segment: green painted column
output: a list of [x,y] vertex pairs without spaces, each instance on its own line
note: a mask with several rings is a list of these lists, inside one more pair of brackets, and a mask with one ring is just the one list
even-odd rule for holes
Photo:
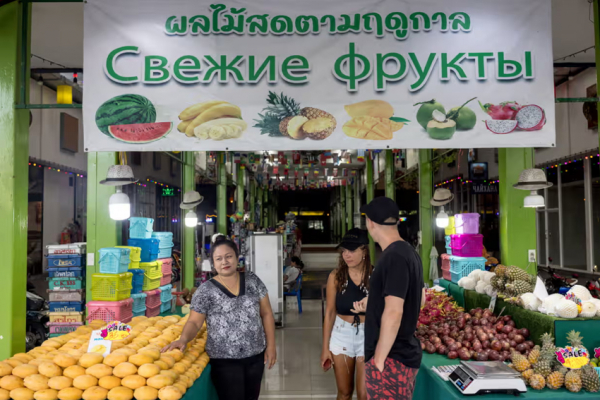
[[217,197],[217,232],[226,235],[228,234],[227,229],[227,181],[226,158],[226,152],[218,152],[218,166]]
[[98,256],[99,249],[107,247],[112,247],[120,244],[120,231],[121,223],[111,219],[109,213],[109,199],[116,191],[116,187],[103,185],[98,182],[106,178],[108,170],[112,165],[118,164],[118,153],[110,152],[89,152],[88,158],[87,231],[87,254],[93,254],[94,260],[94,265],[87,265],[86,272],[86,300],[91,301],[92,273],[99,273]]
[[236,164],[237,177],[236,188],[236,192],[237,196],[236,201],[236,211],[244,213],[245,189],[245,183],[244,179],[245,169],[244,167],[243,169],[241,164]]
[[[196,237],[197,227],[191,228],[185,226],[185,224],[181,224],[183,231],[183,261],[183,288],[192,289],[195,285],[195,273],[196,241]],[[196,190],[195,167],[195,152],[182,152],[184,163],[182,166],[182,189],[183,193],[190,191]],[[188,210],[182,210],[184,219]]]
[[28,3],[12,2],[0,7],[0,139],[2,143],[0,147],[0,218],[5,224],[0,231],[0,254],[2,254],[2,289],[0,295],[0,361],[9,358],[14,354],[25,351],[27,258],[28,192],[29,110],[15,110],[14,104],[21,100],[25,101],[29,92],[28,79],[24,91],[26,98],[22,100],[17,83],[20,76],[19,67],[23,61],[29,74],[29,42],[21,43],[20,38],[22,17],[30,22],[30,7]]
[[249,196],[250,220],[251,222],[255,222],[254,213],[255,215],[256,203],[256,187],[255,183],[254,178],[250,176],[249,183]]
[[345,188],[344,187],[340,187],[339,195],[340,197],[340,202],[341,210],[340,214],[341,218],[341,235],[343,236],[347,232],[346,215],[346,200],[345,191],[344,193]]
[[353,228],[353,200],[352,196],[353,190],[353,185],[348,182],[345,188],[346,202],[346,207],[347,229],[349,230]]
[[[517,148],[513,149],[499,149],[499,166],[500,236],[501,262],[505,265],[514,265],[525,269],[528,265],[528,250],[537,248],[536,243],[536,213],[535,209],[524,208],[524,198],[531,193],[527,191],[514,189],[513,185],[517,183],[522,170],[533,168],[534,162],[534,150],[530,148]],[[529,274],[537,271],[529,269]]]
[[[374,180],[374,174],[373,161],[369,154],[366,158],[366,182],[366,204],[370,203],[374,198],[375,193]],[[376,249],[375,242],[369,234],[369,246],[371,262],[374,265],[376,261]]]
[[385,150],[385,193],[386,197],[396,200],[395,195],[396,188],[395,187],[395,168],[394,155],[391,150]]
[[419,214],[421,237],[420,256],[422,261],[424,281],[428,283],[431,287],[432,283],[429,279],[430,261],[430,253],[433,246],[434,239],[433,222],[433,208],[430,203],[433,193],[433,175],[431,159],[432,159],[432,153],[430,149],[421,149],[419,152]]

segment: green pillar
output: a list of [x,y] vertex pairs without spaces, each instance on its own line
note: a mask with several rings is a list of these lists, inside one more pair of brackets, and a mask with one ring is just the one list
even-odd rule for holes
[[[534,162],[534,150],[530,148],[517,148],[513,149],[499,149],[499,166],[500,236],[501,262],[505,265],[514,265],[525,269],[528,264],[528,250],[536,250],[536,213],[535,209],[524,208],[524,198],[531,193],[527,191],[514,189],[513,185],[517,183],[522,170],[533,168]],[[535,273],[535,270],[529,270],[530,273]]]
[[[374,176],[373,161],[370,156],[366,156],[366,172],[367,176],[366,193],[366,204],[370,203],[374,198],[375,193],[374,180]],[[369,234],[369,248],[370,252],[371,262],[374,265],[376,261],[376,249],[375,242]]]
[[345,188],[346,202],[346,207],[347,229],[349,230],[353,228],[353,201],[352,196],[353,190],[353,186],[348,180]]
[[[29,76],[30,42],[21,43],[20,36],[22,30],[20,20],[30,21],[30,7],[28,3],[12,2],[0,7],[0,138],[2,142],[0,149],[0,218],[6,223],[0,231],[0,254],[2,254],[2,288],[0,296],[0,361],[9,358],[14,354],[25,351],[26,311],[28,187],[29,110],[15,110],[14,106],[15,102],[26,101],[29,90],[29,78],[25,88],[19,88],[17,84],[20,76],[19,67],[23,61]],[[23,89],[26,97],[22,98],[23,91],[19,94],[19,89]]]
[[237,196],[236,201],[236,207],[238,212],[244,212],[245,188],[244,176],[245,172],[245,168],[242,168],[242,164],[237,164],[236,167],[237,173],[236,192]]
[[116,192],[116,187],[103,185],[98,182],[105,179],[109,168],[113,165],[118,164],[118,153],[110,152],[89,152],[88,158],[87,231],[87,254],[94,254],[94,265],[87,265],[86,272],[86,300],[91,301],[92,273],[99,273],[98,256],[99,249],[107,247],[112,247],[120,244],[120,234],[119,230],[121,224],[110,218],[108,205],[110,197]]
[[249,182],[249,200],[250,216],[250,220],[251,222],[255,222],[254,213],[255,213],[256,203],[256,187],[255,182],[253,177],[250,177]]
[[[192,289],[195,285],[195,268],[196,246],[196,235],[197,227],[191,228],[186,227],[185,224],[181,224],[183,231],[183,261],[183,284],[182,289],[185,288]],[[182,166],[182,189],[183,193],[190,191],[196,190],[195,169],[195,152],[182,152],[184,163]],[[188,210],[182,210],[184,219]]]
[[395,168],[394,155],[391,150],[385,150],[385,193],[386,197],[396,200],[395,195]]
[[218,167],[217,198],[217,232],[226,235],[228,234],[227,229],[227,181],[226,158],[226,152],[219,152],[218,157]]
[[344,187],[340,187],[339,195],[340,197],[341,213],[340,211],[341,219],[341,235],[343,236],[347,232],[346,215],[346,200],[345,191],[344,193],[345,188]]
[[433,175],[431,159],[432,159],[432,154],[430,149],[421,149],[419,152],[419,214],[421,237],[420,255],[423,266],[424,281],[432,285],[432,283],[429,279],[430,261],[430,253],[433,246],[434,237],[433,226],[433,211],[430,202],[433,195]]

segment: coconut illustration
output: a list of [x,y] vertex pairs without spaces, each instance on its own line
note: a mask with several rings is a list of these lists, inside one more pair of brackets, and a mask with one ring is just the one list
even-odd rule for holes
[[444,114],[446,113],[445,109],[442,104],[438,102],[434,99],[431,100],[414,104],[414,106],[421,105],[421,106],[417,112],[416,118],[418,122],[423,128],[427,130],[428,123],[432,120],[432,114],[434,110],[436,110]]
[[[456,120],[457,130],[469,130],[474,128],[476,124],[477,120],[475,112],[471,108],[463,107],[458,113]],[[450,110],[450,113],[456,112],[460,107],[455,107]]]
[[432,118],[428,123],[426,129],[431,138],[439,140],[450,140],[456,131],[456,127],[457,125],[455,121],[451,119],[448,119],[446,115],[438,110],[434,110],[432,113]]

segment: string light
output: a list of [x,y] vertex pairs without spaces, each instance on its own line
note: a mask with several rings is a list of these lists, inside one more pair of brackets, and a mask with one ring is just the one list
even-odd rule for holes
[[60,173],[67,175],[74,175],[77,177],[82,178],[86,178],[88,177],[84,174],[78,173],[79,172],[65,171],[64,169],[56,168],[51,166],[47,166],[40,164],[36,162],[29,162],[28,165],[34,167]]
[[[148,178],[147,181],[147,182],[155,184],[155,185],[167,188],[171,187],[169,185],[169,184],[156,181]],[[177,192],[181,192],[181,189],[177,189]],[[146,187],[146,185],[144,184],[141,185],[142,186]],[[139,186],[141,184],[138,183]]]

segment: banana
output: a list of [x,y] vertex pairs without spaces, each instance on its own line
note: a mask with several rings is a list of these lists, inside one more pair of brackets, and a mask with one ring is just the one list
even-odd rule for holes
[[227,138],[227,134],[226,129],[222,126],[215,126],[210,128],[209,127],[208,133],[209,131],[209,137],[214,140],[222,140]]
[[202,124],[195,128],[193,132],[195,136],[202,140],[211,139],[216,140],[233,139],[241,137],[242,133],[247,129],[247,123],[241,119],[235,118],[222,118],[210,121],[209,121]]
[[182,121],[178,124],[177,129],[179,131],[183,133],[185,133],[187,128],[191,122],[190,120],[185,120],[187,121]]
[[229,103],[225,103],[212,106],[204,111],[195,118],[191,122],[186,129],[186,136],[194,136],[194,129],[204,123],[221,118],[222,117],[228,116],[241,118],[241,111],[239,107]]
[[203,112],[212,107],[216,105],[221,104],[228,103],[225,101],[216,100],[206,101],[207,102],[198,103],[186,108],[179,116],[179,120],[188,120],[192,119],[196,117]]

